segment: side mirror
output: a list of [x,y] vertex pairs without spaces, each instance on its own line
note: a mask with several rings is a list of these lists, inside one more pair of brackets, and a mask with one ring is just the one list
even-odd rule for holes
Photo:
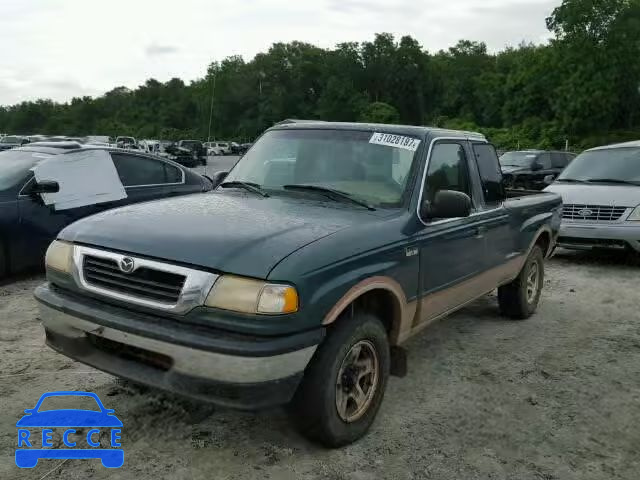
[[544,184],[549,185],[551,185],[555,180],[555,179],[554,175],[546,175],[543,180]]
[[60,188],[58,182],[54,181],[44,180],[34,184],[30,190],[30,194],[55,193],[59,192]]
[[436,193],[433,203],[426,200],[424,200],[420,210],[421,215],[423,219],[444,218],[453,218],[468,217],[471,213],[472,204],[471,199],[467,194],[461,192],[449,190],[441,190]]
[[531,168],[532,171],[538,171],[543,169],[542,165],[536,161],[537,162],[532,163]]
[[227,176],[229,172],[224,171],[220,171],[215,173],[212,178],[213,187],[215,188],[223,182]]

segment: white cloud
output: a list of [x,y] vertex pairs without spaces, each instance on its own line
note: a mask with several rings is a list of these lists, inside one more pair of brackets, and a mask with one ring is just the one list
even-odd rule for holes
[[162,56],[176,53],[180,50],[177,47],[168,45],[160,45],[155,43],[146,47],[145,52],[148,56]]
[[330,48],[339,42],[372,40],[374,33],[391,32],[397,36],[410,35],[419,40],[423,47],[432,52],[449,47],[462,38],[485,41],[493,51],[527,40],[538,43],[548,38],[544,20],[560,0],[457,0],[323,0],[308,2],[292,2],[288,0],[183,0],[179,2],[163,2],[155,0],[1,0],[0,5],[0,43],[3,47],[3,66],[0,72],[0,104],[11,104],[24,100],[45,97],[63,101],[75,96],[100,94],[120,85],[134,88],[151,77],[164,81],[177,76],[187,81],[203,76],[210,61],[238,54],[249,59],[275,42],[299,40]]

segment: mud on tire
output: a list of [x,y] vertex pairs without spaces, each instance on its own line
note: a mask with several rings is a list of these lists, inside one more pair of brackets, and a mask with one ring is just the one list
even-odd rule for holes
[[516,279],[510,283],[498,288],[498,297],[501,314],[513,319],[527,319],[536,312],[544,282],[544,255],[540,246],[536,245],[530,253],[520,273]]

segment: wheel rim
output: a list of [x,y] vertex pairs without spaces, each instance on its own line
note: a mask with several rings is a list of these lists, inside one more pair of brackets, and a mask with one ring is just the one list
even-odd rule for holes
[[343,360],[336,379],[336,408],[341,419],[349,424],[362,417],[366,412],[371,404],[378,386],[379,370],[378,355],[374,344],[367,340],[362,340],[353,345]]
[[537,294],[539,281],[539,267],[537,262],[533,262],[530,267],[527,276],[527,301],[529,304],[533,303]]

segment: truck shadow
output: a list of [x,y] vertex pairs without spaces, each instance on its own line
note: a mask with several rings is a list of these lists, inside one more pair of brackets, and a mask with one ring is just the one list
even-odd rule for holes
[[640,266],[640,253],[632,251],[584,250],[567,250],[559,248],[553,257],[552,261],[560,264],[585,265],[620,266],[634,268]]

